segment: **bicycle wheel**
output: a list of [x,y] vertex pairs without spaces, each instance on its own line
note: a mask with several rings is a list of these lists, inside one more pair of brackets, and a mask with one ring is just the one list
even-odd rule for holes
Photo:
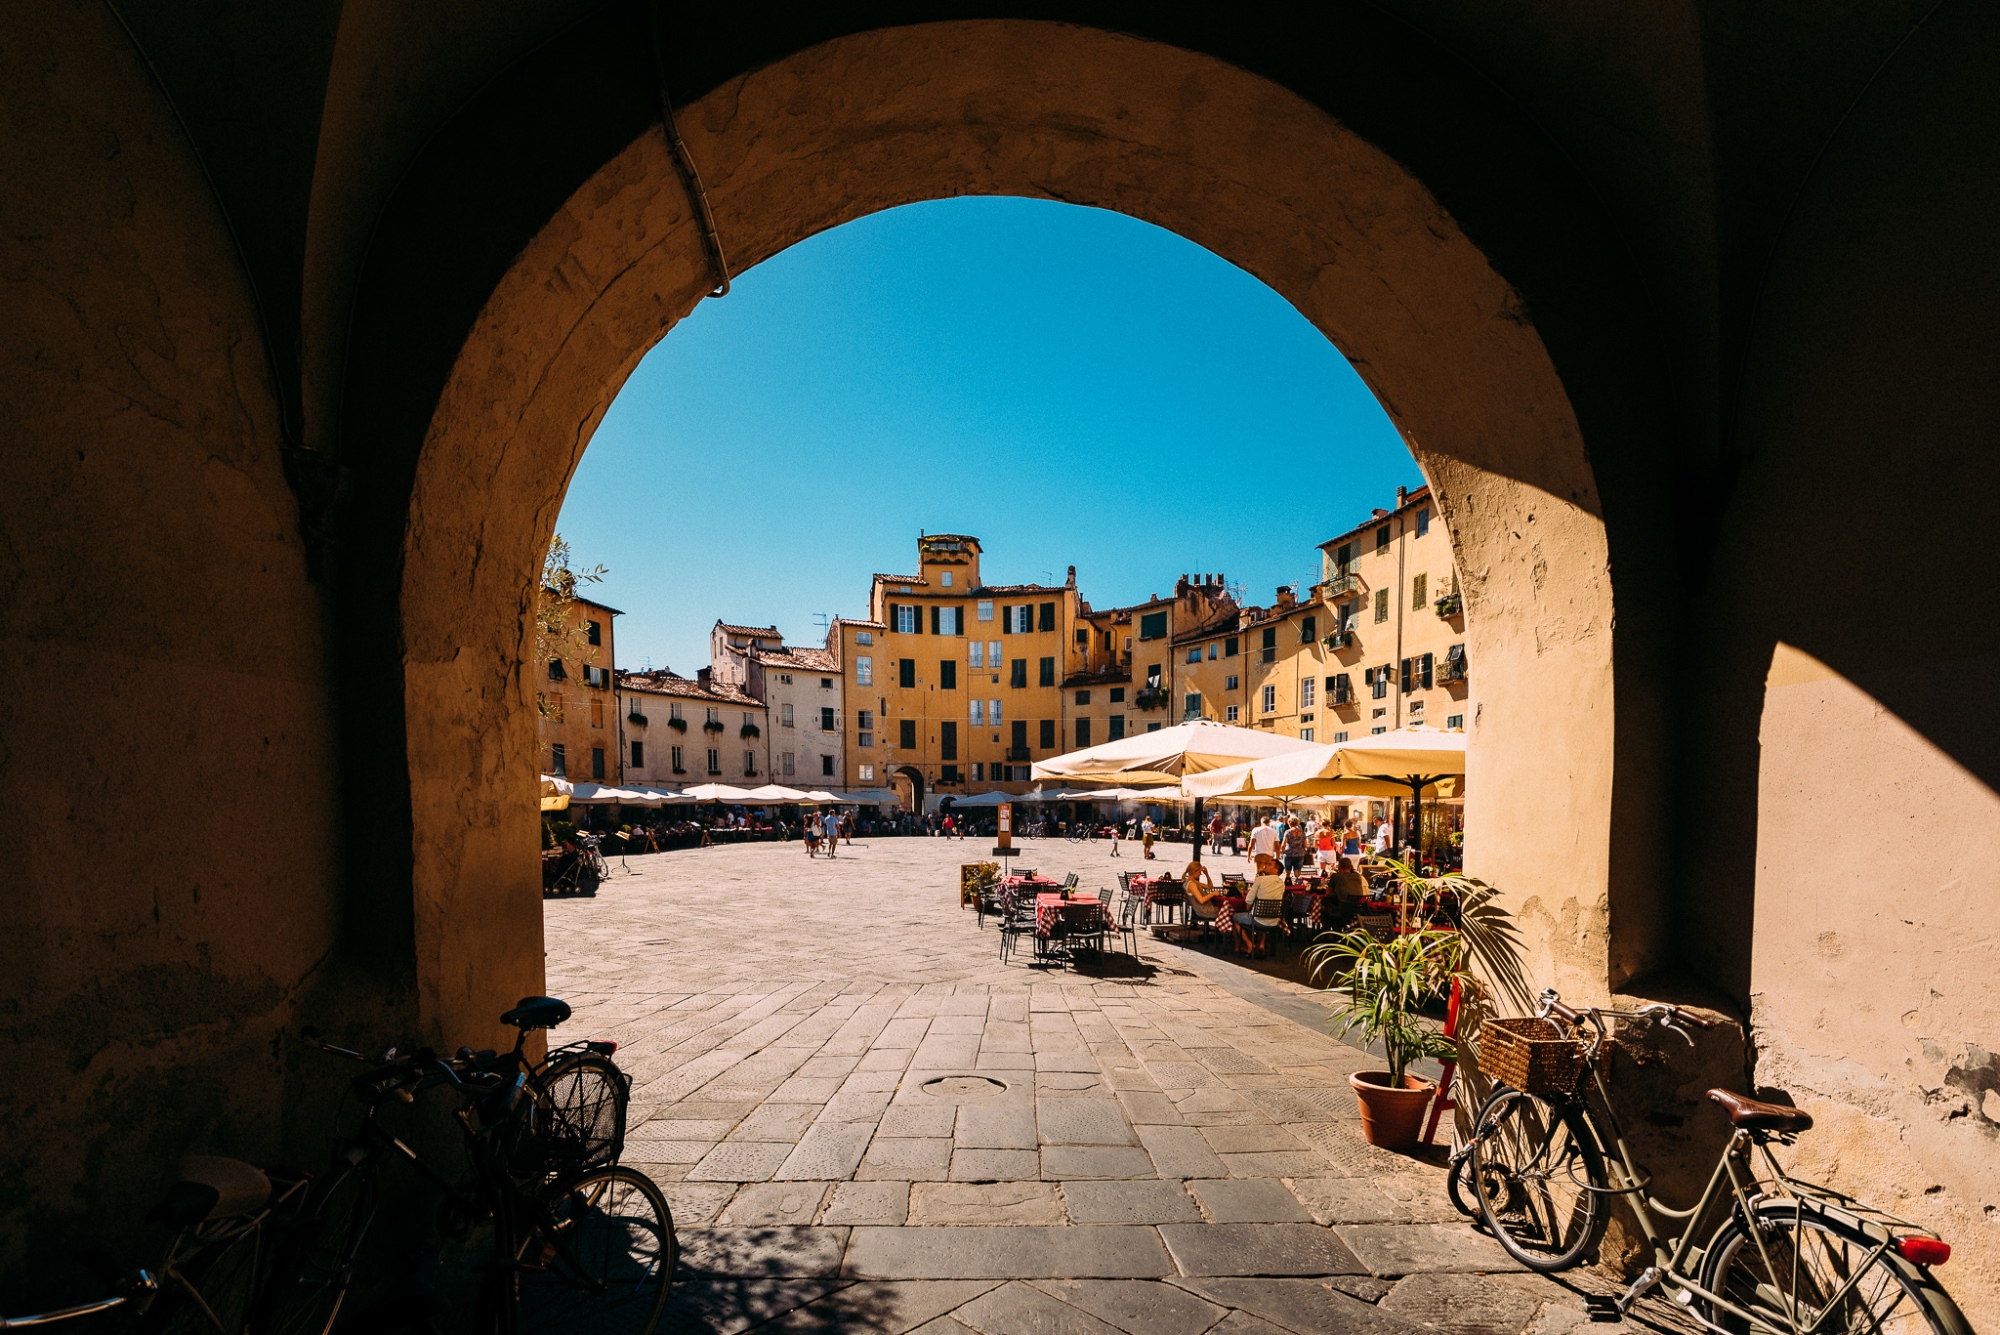
[[372,1164],[342,1162],[313,1185],[299,1214],[279,1246],[277,1258],[251,1327],[259,1335],[323,1335],[330,1330],[349,1291],[355,1263],[374,1215],[376,1200],[376,1180]]
[[245,1331],[260,1275],[264,1237],[261,1225],[248,1226],[240,1219],[221,1222],[235,1227],[222,1229],[206,1242],[197,1237],[195,1251],[174,1267],[176,1275],[164,1277],[162,1291],[134,1327],[145,1335],[212,1335],[219,1329],[234,1333]]
[[1876,1255],[1879,1244],[1859,1229],[1794,1200],[1766,1200],[1754,1207],[1754,1234],[1735,1211],[1716,1231],[1705,1252],[1700,1284],[1756,1318],[1755,1322],[1712,1301],[1701,1301],[1710,1322],[1731,1332],[1782,1332],[1810,1328],[1825,1335],[1972,1335],[1968,1322],[1927,1270],[1890,1251]]
[[636,1170],[620,1166],[590,1170],[564,1183],[540,1202],[539,1217],[524,1241],[515,1272],[516,1329],[522,1335],[556,1335],[567,1332],[601,1332],[605,1335],[650,1335],[662,1314],[679,1253],[667,1201],[657,1185]]
[[1609,1185],[1596,1139],[1579,1109],[1558,1109],[1519,1091],[1501,1087],[1482,1108],[1468,1149],[1468,1172],[1482,1218],[1508,1253],[1533,1270],[1551,1272],[1573,1267],[1597,1241],[1608,1217],[1603,1190]]
[[562,1176],[615,1160],[622,1151],[630,1081],[609,1058],[596,1053],[582,1052],[559,1055],[534,1076],[538,1126],[532,1143],[535,1162],[516,1166],[546,1177]]

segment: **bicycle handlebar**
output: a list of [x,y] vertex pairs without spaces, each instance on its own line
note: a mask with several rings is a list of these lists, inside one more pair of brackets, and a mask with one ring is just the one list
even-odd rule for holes
[[1608,1035],[1603,1022],[1605,1018],[1651,1020],[1678,1034],[1693,1047],[1694,1039],[1686,1030],[1687,1026],[1705,1030],[1717,1027],[1722,1022],[1709,1019],[1687,1009],[1667,1003],[1651,1003],[1634,1011],[1589,1006],[1580,1011],[1562,1004],[1556,989],[1550,988],[1541,992],[1538,1019],[1553,1015],[1575,1026],[1588,1022],[1596,1031],[1588,1055],[1594,1056],[1599,1046]]

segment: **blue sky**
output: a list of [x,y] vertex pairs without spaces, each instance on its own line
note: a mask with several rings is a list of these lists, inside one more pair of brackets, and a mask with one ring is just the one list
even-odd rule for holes
[[705,663],[712,622],[776,625],[790,641],[819,643],[816,614],[864,616],[871,573],[913,570],[918,530],[978,535],[988,582],[1060,581],[1073,562],[1084,596],[1101,608],[1169,591],[1179,572],[1223,571],[1251,603],[1268,603],[1277,584],[1317,579],[1317,545],[1422,477],[1380,406],[1334,346],[1263,283],[1177,235],[1114,213],[1022,198],[964,198],[900,207],[815,236],[736,278],[730,296],[704,302],[645,357],[608,412],[574,476],[558,525],[582,562],[611,569],[595,596],[625,612],[615,627],[619,667],[668,666],[689,676]]

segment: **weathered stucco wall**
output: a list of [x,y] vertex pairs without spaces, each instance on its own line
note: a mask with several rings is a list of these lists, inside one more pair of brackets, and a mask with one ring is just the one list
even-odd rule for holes
[[10,862],[0,972],[8,981],[0,1028],[0,1271],[19,1280],[0,1308],[75,1279],[73,1224],[113,1247],[129,1239],[184,1152],[277,1155],[284,1079],[274,1044],[334,942],[338,918],[332,746],[319,605],[307,582],[255,313],[226,231],[184,137],[103,6],[43,4],[0,45],[0,179],[8,182],[0,242],[0,645],[13,679],[0,720],[0,807]]
[[[1536,951],[1528,970],[1579,995],[1604,996],[1613,973],[1607,937],[1613,787],[1612,594],[1592,472],[1562,386],[1518,299],[1421,186],[1379,152],[1285,90],[1209,59],[1112,35],[1039,24],[977,23],[914,27],[843,39],[726,84],[679,117],[736,266],[745,268],[812,233],[886,206],[953,193],[1015,193],[1116,209],[1176,230],[1264,279],[1339,343],[1384,400],[1434,484],[1465,572],[1471,657],[1482,691],[1467,826],[1476,870],[1517,895]],[[497,947],[539,931],[539,890],[533,878],[532,685],[516,673],[525,631],[522,599],[571,469],[626,373],[713,282],[660,134],[652,130],[605,167],[533,242],[493,296],[461,354],[428,438],[415,487],[402,590],[411,778],[418,814],[417,898],[424,957]],[[494,1000],[453,967],[441,967],[431,1003],[447,1031],[484,1021]]]
[[2000,528],[1992,351],[2000,337],[2000,259],[1985,221],[2000,211],[2000,101],[1989,60],[2000,26],[1993,11],[1948,7],[1910,41],[1831,142],[1772,269],[1743,403],[1744,477],[1709,584],[1703,752],[1717,759],[1688,792],[1688,955],[1743,989],[1751,1004],[1756,1085],[1785,1091],[1819,1122],[1800,1142],[1796,1161],[1858,1195],[1938,1228],[1957,1250],[1942,1277],[1974,1322],[2000,1308],[2000,979],[1995,978],[2000,834],[2000,724],[1988,703],[2000,681],[2000,619],[1993,614],[1993,533]]

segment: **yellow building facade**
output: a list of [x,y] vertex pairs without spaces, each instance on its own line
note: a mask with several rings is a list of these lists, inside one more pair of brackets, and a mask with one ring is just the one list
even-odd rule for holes
[[614,618],[622,614],[617,609],[579,597],[572,600],[567,617],[581,632],[582,647],[576,654],[552,659],[539,665],[542,708],[539,723],[539,751],[541,771],[570,779],[617,784],[622,774],[620,735],[613,675],[615,662]]
[[1440,728],[1464,728],[1476,706],[1465,648],[1465,624],[1457,568],[1449,534],[1439,519],[1427,486],[1406,492],[1399,488],[1394,507],[1375,510],[1370,520],[1321,544],[1323,578],[1317,593],[1331,614],[1328,624],[1335,637],[1326,673],[1344,678],[1347,700],[1335,703],[1319,739],[1333,741],[1421,723]]
[[[1066,586],[1031,584],[988,586],[980,573],[980,541],[967,535],[926,535],[920,539],[916,573],[874,575],[867,621],[841,623],[846,668],[848,784],[857,787],[894,785],[912,793],[1026,792],[1033,762],[1065,750],[1062,673],[1077,609],[1073,567]],[[875,777],[861,777],[865,765]]]

